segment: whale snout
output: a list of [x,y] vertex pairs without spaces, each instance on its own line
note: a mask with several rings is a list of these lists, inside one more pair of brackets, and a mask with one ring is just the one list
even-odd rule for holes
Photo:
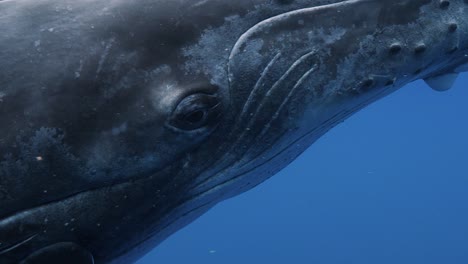
[[368,1],[350,0],[327,5],[294,10],[265,19],[252,27],[240,36],[230,53],[228,64],[228,76],[230,89],[236,92],[236,96],[231,98],[233,111],[237,117],[235,135],[241,135],[236,138],[236,157],[241,157],[241,172],[236,174],[240,178],[262,167],[266,169],[288,163],[316,139],[349,116],[375,101],[418,79],[424,79],[433,90],[444,91],[451,87],[458,74],[468,70],[468,1],[432,1],[428,0]]
[[[352,96],[373,92],[388,88],[398,88],[417,79],[425,79],[431,87],[437,90],[447,90],[455,74],[466,71],[468,67],[468,7],[466,1],[444,1],[444,6],[438,1],[419,0],[415,1],[401,1],[345,1],[329,5],[291,11],[263,21],[253,27],[242,36],[236,44],[230,56],[230,78],[233,89],[256,89],[260,81],[264,83],[273,78],[277,79],[276,85],[282,85],[287,89],[308,90],[309,102],[326,99],[333,95]],[[290,77],[299,72],[295,78]]]

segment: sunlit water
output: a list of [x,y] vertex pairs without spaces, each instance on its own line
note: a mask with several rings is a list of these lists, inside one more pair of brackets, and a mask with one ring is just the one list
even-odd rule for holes
[[468,74],[461,76],[453,89],[444,93],[434,92],[421,81],[412,84],[360,112],[324,136],[296,161],[273,178],[248,193],[222,203],[186,228],[175,234],[145,257],[137,264],[183,264],[192,263],[215,264],[263,263],[276,264],[290,263],[299,264],[468,264]]

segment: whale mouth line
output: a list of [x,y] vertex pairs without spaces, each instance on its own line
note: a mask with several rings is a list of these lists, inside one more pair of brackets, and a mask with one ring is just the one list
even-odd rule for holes
[[[27,243],[34,239],[38,234],[39,233],[35,233],[35,234],[29,236],[16,242],[15,241],[13,245],[10,245],[5,247],[1,247],[0,250],[0,256],[5,254]],[[0,246],[2,246],[1,242],[0,241]]]
[[[300,141],[304,139],[308,136],[318,131],[329,124],[335,124],[339,123],[339,120],[348,115],[362,108],[388,93],[392,90],[387,88],[378,92],[374,95],[370,97],[359,105],[352,108],[348,111],[341,112],[335,115],[321,124],[321,126],[310,130],[298,138],[289,145],[293,145]],[[271,157],[266,161],[241,173],[237,174],[233,177],[222,182],[216,185],[203,190],[196,193],[184,201],[177,205],[177,208],[182,207],[185,205],[195,202],[199,198],[238,180],[249,173],[258,168],[266,164],[279,155],[287,149],[286,147]],[[135,245],[140,245],[144,243],[150,239],[158,232],[163,232],[171,227],[174,222],[176,222],[199,210],[201,210],[213,204],[213,200],[208,202],[204,202],[190,209],[174,219],[173,223],[166,224],[160,230],[149,235]],[[119,254],[118,256],[121,256],[129,252],[127,251]],[[224,173],[221,171],[215,174]],[[245,166],[241,167],[244,168]]]

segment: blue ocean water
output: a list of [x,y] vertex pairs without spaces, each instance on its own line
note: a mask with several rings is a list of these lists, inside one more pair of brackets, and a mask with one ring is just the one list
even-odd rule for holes
[[468,73],[459,78],[454,88],[446,93],[434,92],[421,81],[408,85],[396,93],[366,108],[328,133],[283,171],[255,189],[220,204],[196,221],[171,237],[138,262],[138,264],[183,264],[190,263],[217,264],[260,263],[281,264],[285,263],[362,264],[468,264]]

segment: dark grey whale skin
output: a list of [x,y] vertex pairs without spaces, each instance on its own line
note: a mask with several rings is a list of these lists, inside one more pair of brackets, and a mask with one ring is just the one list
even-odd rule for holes
[[254,187],[283,168],[323,134],[352,114],[388,94],[417,79],[426,79],[440,90],[447,88],[447,78],[468,69],[468,0],[353,0],[349,1],[277,0],[82,0],[5,0],[0,3],[0,263],[131,263],[176,231],[192,221],[217,203]]

